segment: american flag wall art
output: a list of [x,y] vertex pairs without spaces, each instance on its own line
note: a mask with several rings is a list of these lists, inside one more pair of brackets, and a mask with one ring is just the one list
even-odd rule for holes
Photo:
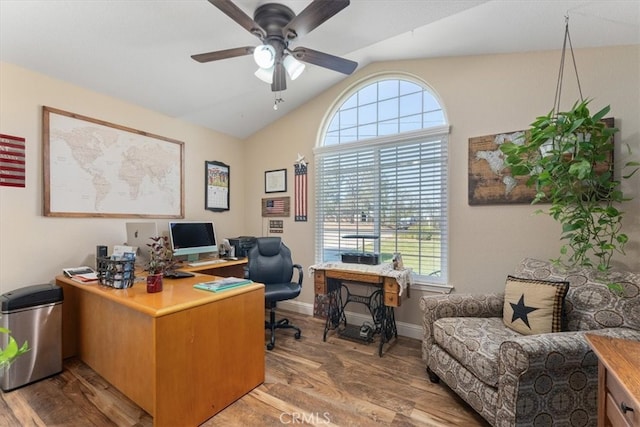
[[288,217],[290,213],[290,197],[279,197],[275,198],[262,198],[262,217]]
[[0,134],[0,186],[25,187],[25,168],[26,164],[25,143],[25,139],[20,137]]
[[295,221],[302,222],[307,221],[307,174],[308,170],[307,165],[303,160],[294,165],[295,170],[294,193],[294,213]]

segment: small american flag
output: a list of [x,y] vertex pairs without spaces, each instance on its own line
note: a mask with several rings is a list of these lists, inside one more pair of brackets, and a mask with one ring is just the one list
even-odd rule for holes
[[308,221],[307,220],[307,166],[304,162],[294,164],[295,170],[295,179],[294,183],[295,201],[294,215],[295,221],[302,222]]
[[284,200],[280,199],[270,199],[266,201],[266,209],[268,213],[273,214],[283,214],[285,210],[285,205]]

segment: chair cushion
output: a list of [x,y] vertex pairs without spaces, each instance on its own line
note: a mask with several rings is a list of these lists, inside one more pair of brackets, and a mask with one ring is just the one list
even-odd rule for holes
[[[566,331],[590,330],[615,327],[622,327],[640,330],[640,273],[627,271],[611,271],[604,273],[584,267],[566,270],[547,261],[530,258],[524,258],[516,268],[515,273],[518,277],[534,278],[543,280],[568,281],[570,286],[566,299],[567,326]],[[608,288],[607,283],[615,283],[620,285],[623,290],[622,294],[613,291]]]
[[485,318],[465,317],[457,318],[442,318],[435,321],[433,325],[435,343],[471,372],[479,379],[486,384],[493,387],[497,387],[498,377],[498,358],[500,345],[506,340],[522,335],[506,327],[500,317]]
[[300,294],[301,290],[301,286],[296,283],[278,283],[274,284],[265,284],[265,300],[267,303],[287,300],[295,298]]
[[506,281],[503,314],[503,321],[506,326],[522,334],[528,335],[555,332],[560,332],[562,327],[564,300],[569,287],[569,282],[546,281],[535,279],[526,279],[508,276]]

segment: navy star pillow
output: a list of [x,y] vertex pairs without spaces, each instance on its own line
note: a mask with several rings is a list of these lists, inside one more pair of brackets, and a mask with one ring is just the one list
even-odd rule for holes
[[503,313],[503,321],[506,326],[522,334],[528,335],[554,332],[558,332],[562,330],[564,302],[565,297],[569,288],[569,282],[558,282],[519,278],[512,276],[507,276]]

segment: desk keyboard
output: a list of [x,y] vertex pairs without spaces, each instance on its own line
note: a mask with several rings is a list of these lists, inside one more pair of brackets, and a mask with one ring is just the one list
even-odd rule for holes
[[191,267],[197,267],[216,264],[223,263],[226,261],[222,259],[213,259],[215,260],[200,261],[189,263],[187,264]]

